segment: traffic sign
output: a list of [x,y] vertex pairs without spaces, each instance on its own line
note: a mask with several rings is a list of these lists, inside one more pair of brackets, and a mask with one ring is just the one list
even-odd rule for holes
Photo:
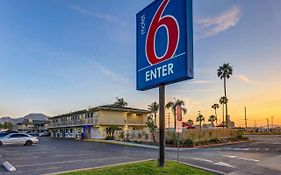
[[178,133],[182,133],[182,107],[181,106],[177,106],[176,109],[176,132]]
[[156,0],[137,14],[137,86],[137,90],[146,90],[157,87],[160,85],[166,85],[193,78],[193,44],[192,9],[192,0]]

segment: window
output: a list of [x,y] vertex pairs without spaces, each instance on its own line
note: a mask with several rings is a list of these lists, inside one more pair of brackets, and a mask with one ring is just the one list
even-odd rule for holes
[[73,133],[73,129],[70,129],[70,133]]
[[11,138],[15,138],[28,137],[27,135],[23,134],[14,134],[9,137]]

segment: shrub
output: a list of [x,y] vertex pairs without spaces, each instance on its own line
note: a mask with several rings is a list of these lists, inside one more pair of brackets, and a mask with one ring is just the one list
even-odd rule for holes
[[237,132],[235,137],[240,140],[245,138],[244,135],[243,131],[239,131]]
[[114,140],[114,137],[112,136],[107,136],[106,135],[105,140]]
[[213,143],[220,143],[219,137],[218,139],[217,137],[215,138],[210,139],[210,142]]
[[124,136],[124,131],[121,131],[119,137],[119,138],[124,140],[125,134]]
[[193,147],[194,145],[194,141],[193,140],[189,138],[190,139],[186,139],[183,144],[185,145],[183,146]]
[[171,145],[173,145],[174,144],[173,139],[169,138],[166,139],[166,144]]
[[201,140],[196,142],[195,141],[195,145],[199,146],[202,145],[207,145],[208,143],[208,141],[206,140]]

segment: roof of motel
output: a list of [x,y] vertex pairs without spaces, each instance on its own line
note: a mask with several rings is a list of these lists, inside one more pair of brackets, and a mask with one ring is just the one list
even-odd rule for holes
[[58,118],[71,115],[77,115],[86,113],[90,112],[103,110],[112,111],[116,111],[132,113],[143,114],[150,114],[151,112],[151,111],[143,109],[134,108],[128,107],[121,107],[117,105],[104,105],[95,107],[92,108],[84,109],[68,113],[52,117],[49,118]]

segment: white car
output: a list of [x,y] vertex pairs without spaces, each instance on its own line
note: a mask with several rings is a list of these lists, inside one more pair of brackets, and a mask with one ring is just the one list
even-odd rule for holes
[[2,138],[0,138],[0,146],[7,145],[18,145],[31,146],[33,144],[37,144],[39,142],[38,138],[27,134],[17,133],[12,133]]

